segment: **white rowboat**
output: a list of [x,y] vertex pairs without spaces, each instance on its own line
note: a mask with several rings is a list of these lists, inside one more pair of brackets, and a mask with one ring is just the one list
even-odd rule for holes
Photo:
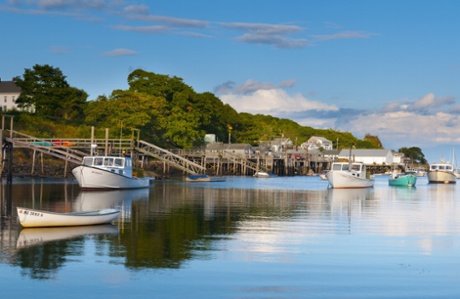
[[62,213],[30,209],[21,207],[17,207],[18,218],[20,223],[23,227],[51,227],[74,226],[94,225],[110,223],[119,216],[120,211],[113,209],[105,209],[90,211],[74,212]]

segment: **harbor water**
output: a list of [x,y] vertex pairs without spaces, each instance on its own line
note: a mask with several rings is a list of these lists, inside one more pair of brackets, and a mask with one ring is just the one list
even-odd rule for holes
[[[11,185],[1,184],[0,259],[0,298],[243,298],[460,298],[460,185],[428,184],[426,177],[418,178],[416,187],[389,187],[388,176],[378,176],[374,188],[341,190],[328,188],[328,183],[317,177],[274,177],[268,178],[228,177],[225,182],[191,183],[180,180],[156,181],[149,189],[118,191],[82,192],[74,179],[63,180],[14,178]],[[17,206],[61,212],[89,210],[112,207],[122,210],[120,217],[110,225],[63,228],[22,228],[18,223],[16,211]]]

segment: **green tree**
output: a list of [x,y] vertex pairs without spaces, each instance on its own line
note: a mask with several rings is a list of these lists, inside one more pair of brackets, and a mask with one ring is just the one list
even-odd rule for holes
[[138,129],[142,130],[144,138],[147,137],[151,142],[155,142],[159,145],[163,145],[163,136],[166,125],[166,117],[167,113],[165,100],[161,97],[157,97],[141,92],[134,92],[127,90],[114,90],[109,98],[101,96],[95,101],[89,103],[86,112],[86,124],[105,128],[109,128],[113,134],[118,134],[123,127],[125,134],[131,134],[131,129]]
[[26,69],[22,78],[19,77],[15,78],[16,85],[21,88],[21,94],[17,100],[18,106],[33,112],[37,115],[45,119],[61,122],[69,121],[73,121],[77,122],[83,119],[82,112],[84,109],[88,95],[85,91],[69,86],[64,75],[59,68],[55,68],[49,65],[38,65],[33,65],[33,69]]
[[423,164],[427,164],[427,160],[426,160],[424,155],[422,151],[419,147],[412,147],[408,148],[405,147],[401,148],[397,151],[404,154],[404,156],[409,158],[415,163]]

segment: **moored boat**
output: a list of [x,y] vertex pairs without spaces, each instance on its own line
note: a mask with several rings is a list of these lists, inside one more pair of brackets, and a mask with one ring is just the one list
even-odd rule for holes
[[404,173],[400,174],[396,173],[393,173],[391,177],[389,179],[389,185],[392,186],[400,186],[411,187],[415,186],[417,179],[418,178],[414,175],[409,173],[409,174]]
[[264,171],[258,171],[252,176],[259,178],[269,178],[270,176],[270,174]]
[[105,209],[89,211],[71,212],[62,213],[31,209],[21,207],[17,207],[18,219],[22,227],[51,227],[74,226],[96,225],[110,223],[120,215],[120,211],[115,209]]
[[360,162],[333,162],[331,169],[326,175],[331,188],[368,188],[373,187],[374,181],[367,172],[365,163]]
[[190,175],[185,178],[186,181],[189,182],[223,182],[227,180],[223,177],[210,176],[205,174],[193,174],[195,175]]
[[436,163],[430,164],[430,166],[429,170],[427,174],[429,183],[455,184],[457,179],[454,171],[454,167],[451,163],[447,163],[442,161],[440,163]]
[[85,156],[83,160],[82,164],[76,167],[72,171],[72,173],[78,182],[81,188],[85,190],[98,189],[127,189],[144,188],[149,187],[154,178],[138,178],[133,175],[132,162],[131,158],[127,157],[99,156]]

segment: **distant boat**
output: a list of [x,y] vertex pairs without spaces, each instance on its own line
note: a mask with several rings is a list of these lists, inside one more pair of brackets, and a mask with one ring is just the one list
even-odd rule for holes
[[430,164],[430,167],[428,173],[427,172],[428,178],[428,182],[430,183],[434,183],[455,184],[457,179],[457,178],[455,174],[454,167],[451,163],[447,163],[442,161],[439,163]]
[[101,156],[86,156],[80,166],[75,167],[72,171],[72,173],[83,190],[100,189],[126,189],[145,188],[149,187],[154,178],[138,178],[133,176],[132,163],[131,158],[127,157]]
[[262,171],[258,171],[252,176],[259,178],[269,178],[270,176],[270,174],[266,172]]
[[425,170],[421,169],[407,168],[405,172],[407,174],[412,174],[416,176],[417,177],[422,177],[426,176],[427,172]]
[[190,175],[185,178],[186,181],[189,182],[223,182],[227,180],[223,177],[210,176],[205,174],[193,174],[195,175]]
[[415,186],[417,179],[418,178],[414,175],[409,173],[409,174],[404,173],[400,174],[394,172],[390,178],[389,181],[389,185],[392,186],[400,186],[411,187]]
[[22,227],[52,227],[75,226],[96,225],[110,223],[119,216],[120,211],[113,209],[104,209],[91,211],[73,212],[61,213],[17,207],[18,218]]
[[319,173],[319,177],[323,180],[328,180],[327,177],[327,172],[329,171],[323,171]]
[[368,188],[373,187],[375,181],[368,176],[366,169],[366,164],[359,162],[334,162],[332,165],[331,170],[326,174],[329,184],[332,188]]

